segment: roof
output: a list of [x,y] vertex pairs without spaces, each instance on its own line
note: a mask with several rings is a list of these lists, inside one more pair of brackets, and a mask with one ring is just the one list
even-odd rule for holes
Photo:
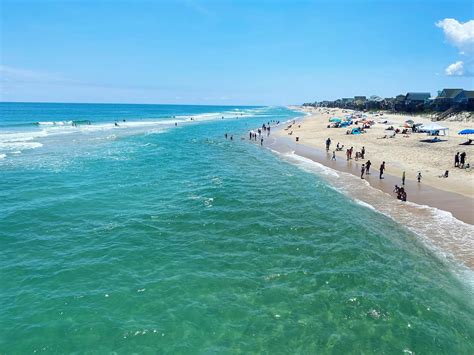
[[464,94],[466,98],[470,99],[474,99],[474,91],[472,90],[464,90]]
[[456,97],[457,95],[463,91],[463,89],[443,89],[439,95],[438,94],[438,98],[443,98],[452,99]]
[[429,93],[417,92],[408,92],[406,96],[406,100],[419,101],[423,101],[428,100],[431,96],[431,94]]
[[369,101],[380,102],[384,101],[382,100],[384,99],[380,97],[375,95],[371,95],[373,96],[370,96]]

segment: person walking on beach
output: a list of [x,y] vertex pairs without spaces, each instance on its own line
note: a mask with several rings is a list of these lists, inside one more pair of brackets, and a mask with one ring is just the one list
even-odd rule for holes
[[421,172],[418,172],[417,176],[417,180],[419,184],[421,182],[421,178],[422,178]]
[[349,151],[349,159],[352,159],[353,147],[351,147]]
[[405,179],[406,175],[404,170],[403,172],[402,177],[402,186],[406,185],[405,184]]
[[365,167],[364,163],[363,165],[362,163],[361,172],[361,179],[364,179]]
[[336,161],[336,155],[334,150],[332,156],[331,160]]
[[457,152],[455,155],[454,160],[454,167],[459,167],[459,154],[461,153]]
[[464,168],[465,163],[466,153],[464,152],[460,154],[460,158],[458,167],[463,168]]
[[348,149],[347,148],[346,153],[347,161],[349,161],[350,157],[350,150]]
[[380,172],[379,177],[379,179],[383,179],[383,175],[385,168],[385,162],[384,160],[380,167],[379,172]]
[[364,158],[365,156],[365,147],[363,146],[361,150],[361,159],[366,159]]
[[367,175],[371,174],[369,172],[371,164],[371,162],[369,159],[366,164],[366,175]]
[[326,151],[328,152],[330,147],[331,141],[331,140],[329,137],[326,141]]

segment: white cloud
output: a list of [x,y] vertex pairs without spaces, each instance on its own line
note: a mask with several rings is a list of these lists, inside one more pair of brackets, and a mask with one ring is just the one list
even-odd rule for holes
[[462,54],[470,53],[474,52],[474,20],[470,20],[466,22],[462,23],[455,19],[449,18],[436,22],[436,26],[443,29],[443,31],[448,42],[454,46],[459,49]]
[[461,76],[468,77],[473,76],[473,73],[468,69],[463,61],[458,61],[448,66],[445,70],[445,74],[448,76]]
[[464,74],[464,62],[462,61],[458,61],[448,66],[445,70],[445,74],[448,76],[463,76]]

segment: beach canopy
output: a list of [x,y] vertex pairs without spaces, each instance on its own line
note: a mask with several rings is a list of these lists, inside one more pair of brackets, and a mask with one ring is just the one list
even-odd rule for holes
[[335,117],[333,117],[329,119],[329,122],[340,123],[342,121],[341,118]]
[[423,132],[426,132],[430,134],[438,134],[442,131],[444,135],[446,135],[446,131],[450,129],[433,122],[425,125],[420,126],[419,130]]
[[457,133],[460,135],[469,135],[474,134],[474,129],[465,129],[459,132]]

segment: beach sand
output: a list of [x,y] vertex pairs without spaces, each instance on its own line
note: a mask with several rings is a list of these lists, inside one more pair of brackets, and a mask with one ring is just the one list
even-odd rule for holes
[[[364,145],[366,152],[365,161],[370,159],[372,164],[371,171],[376,174],[382,161],[386,161],[386,173],[399,178],[400,185],[403,171],[406,171],[406,179],[415,181],[419,171],[422,175],[422,185],[427,185],[443,191],[448,191],[468,197],[474,198],[474,169],[467,171],[463,169],[454,168],[454,155],[458,152],[467,152],[466,162],[474,165],[474,144],[467,146],[459,144],[467,140],[466,136],[460,136],[456,133],[462,129],[471,128],[472,124],[464,122],[438,122],[450,130],[446,137],[440,137],[443,142],[433,143],[426,143],[420,141],[429,138],[425,133],[409,134],[407,139],[401,134],[397,134],[395,138],[377,139],[393,132],[385,130],[391,125],[377,123],[367,130],[367,133],[356,135],[346,135],[347,128],[327,128],[329,117],[343,117],[347,113],[340,109],[306,108],[299,108],[311,114],[300,122],[300,129],[297,124],[291,128],[294,137],[298,136],[301,144],[320,149],[325,151],[325,140],[330,137],[332,141],[330,152],[334,150],[338,142],[344,145],[343,151],[336,152],[337,160],[346,160],[346,148],[354,147],[354,152],[359,151]],[[386,120],[396,129],[408,119],[412,119],[417,123],[428,123],[432,121],[426,117],[389,114],[385,113],[381,116],[367,115],[375,121]],[[439,177],[445,170],[449,170],[449,178],[445,179]],[[278,134],[282,136],[288,136],[288,131],[280,130]]]

